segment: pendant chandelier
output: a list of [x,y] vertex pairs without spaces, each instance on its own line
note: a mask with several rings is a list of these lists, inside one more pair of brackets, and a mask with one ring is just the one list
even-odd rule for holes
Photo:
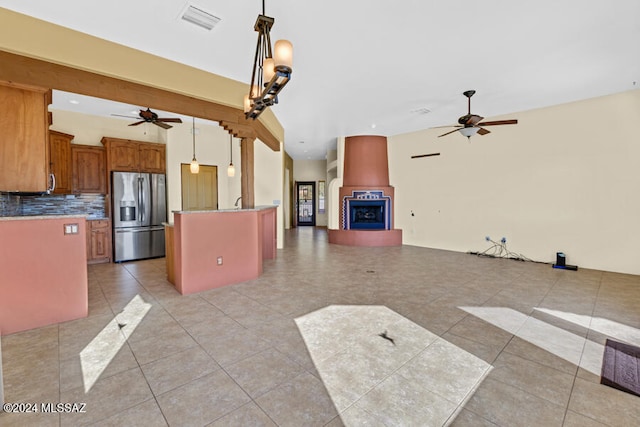
[[230,163],[227,169],[227,173],[228,177],[234,177],[235,175],[235,167],[232,160],[233,149],[232,145],[233,137],[230,133],[230,153],[231,157],[230,159]]
[[258,33],[258,37],[249,92],[244,99],[244,110],[246,118],[255,119],[268,107],[278,103],[278,95],[291,78],[293,49],[291,43],[287,40],[278,40],[275,44],[273,51],[271,46],[270,31],[274,23],[274,18],[265,16],[265,0],[262,0],[262,14],[257,17],[254,29]]
[[199,164],[197,160],[196,161],[195,150],[195,118],[193,118],[192,134],[193,140],[193,158],[190,164],[190,172],[193,174],[198,174],[199,172]]

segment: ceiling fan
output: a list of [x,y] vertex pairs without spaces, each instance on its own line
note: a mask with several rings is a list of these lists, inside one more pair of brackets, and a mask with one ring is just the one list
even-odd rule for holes
[[136,126],[146,122],[152,123],[162,128],[167,129],[173,128],[169,124],[168,126],[167,122],[176,123],[182,123],[182,120],[179,118],[159,118],[159,116],[148,108],[145,110],[140,109],[138,113],[139,117],[125,116],[124,115],[112,114],[112,116],[116,116],[129,118],[136,119],[140,118],[141,120],[131,124],[128,126]]
[[471,106],[471,97],[477,92],[474,90],[467,90],[462,94],[468,98],[468,113],[458,119],[458,125],[452,125],[457,128],[438,136],[441,137],[458,131],[463,135],[469,138],[477,133],[483,135],[490,133],[491,132],[482,126],[490,126],[501,125],[516,124],[519,122],[515,119],[491,121],[482,122],[484,117],[471,113],[470,104]]

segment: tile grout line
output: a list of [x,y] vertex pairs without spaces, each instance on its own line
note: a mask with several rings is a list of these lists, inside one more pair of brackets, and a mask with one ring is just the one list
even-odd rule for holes
[[[563,418],[562,424],[564,425],[568,413],[576,383],[581,368],[582,360],[587,343],[589,334],[591,330],[591,325],[595,311],[597,303],[602,287],[603,278],[603,274],[601,271],[599,281],[598,290],[596,293],[591,311],[589,323],[579,362],[577,368],[573,381],[569,395],[569,397]],[[587,418],[592,418],[587,416]]]

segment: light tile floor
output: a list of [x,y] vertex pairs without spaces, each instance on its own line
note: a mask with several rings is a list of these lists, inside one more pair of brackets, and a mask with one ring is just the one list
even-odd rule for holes
[[[476,257],[472,255],[408,246],[393,248],[358,248],[329,245],[324,229],[300,228],[286,232],[286,248],[264,264],[264,274],[257,280],[183,297],[165,280],[164,259],[89,267],[89,317],[2,337],[5,397],[8,402],[86,402],[86,414],[0,414],[0,425],[201,426],[309,426],[375,425],[421,426],[449,424],[457,426],[617,426],[640,425],[640,398],[599,384],[598,372],[602,348],[607,336],[640,346],[640,276],[581,269],[577,272],[552,269],[550,265]],[[89,344],[114,355],[87,393],[84,375]],[[328,308],[340,311],[360,306],[369,336],[355,335],[354,313],[347,322],[329,314]],[[110,348],[108,339],[115,315],[121,324],[122,347]],[[384,327],[397,340],[395,347],[374,332]],[[405,320],[383,322],[389,312]],[[150,306],[132,306],[137,295]],[[101,344],[93,339],[99,336],[108,338]]]

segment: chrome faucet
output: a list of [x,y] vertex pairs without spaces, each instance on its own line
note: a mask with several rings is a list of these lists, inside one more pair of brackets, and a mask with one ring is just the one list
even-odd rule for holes
[[242,198],[242,196],[241,196],[237,198],[234,204],[235,207],[238,207],[238,203]]

